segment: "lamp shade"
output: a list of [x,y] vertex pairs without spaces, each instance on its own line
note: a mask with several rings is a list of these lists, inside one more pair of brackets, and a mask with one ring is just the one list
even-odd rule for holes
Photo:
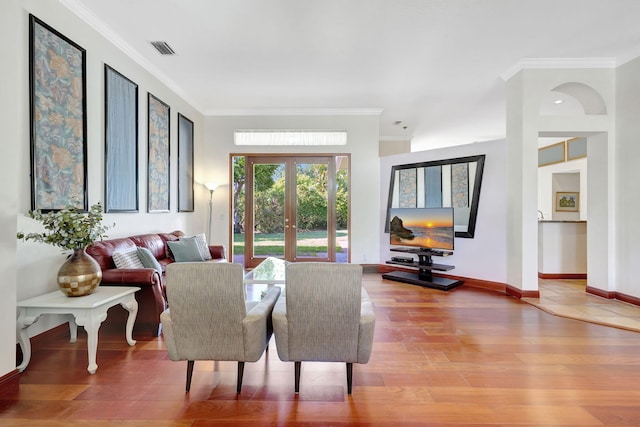
[[218,186],[218,184],[216,183],[205,183],[206,188],[210,191],[215,191],[215,190]]

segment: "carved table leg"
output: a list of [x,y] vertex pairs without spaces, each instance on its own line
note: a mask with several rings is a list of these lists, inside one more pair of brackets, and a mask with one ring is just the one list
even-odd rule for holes
[[87,333],[88,361],[88,367],[87,369],[90,374],[94,374],[97,370],[98,366],[96,362],[98,342],[98,331],[101,324],[107,317],[107,307],[93,310],[86,310],[81,313],[75,313],[75,322],[77,325],[84,326]]
[[138,308],[138,304],[134,296],[132,294],[131,297],[128,301],[120,303],[122,304],[120,305],[128,311],[128,316],[126,326],[126,339],[129,345],[132,346],[136,344],[136,340],[132,339],[132,332],[135,321],[137,314]]
[[70,318],[68,323],[70,332],[70,342],[74,344],[77,340],[77,325],[75,321],[74,315],[70,315]]
[[31,356],[31,349],[30,340],[26,329],[37,320],[39,316],[27,316],[27,308],[21,308],[19,316],[17,320],[16,329],[18,341],[22,351],[23,359],[21,364],[17,368],[19,372],[23,372],[29,363]]

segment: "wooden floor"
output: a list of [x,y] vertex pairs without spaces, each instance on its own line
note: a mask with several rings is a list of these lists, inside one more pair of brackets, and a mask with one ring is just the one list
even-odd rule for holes
[[539,279],[540,298],[523,298],[523,300],[553,314],[574,319],[640,332],[640,307],[617,300],[603,298],[585,292],[587,280],[563,280]]
[[21,376],[19,392],[0,391],[0,425],[5,426],[226,426],[326,425],[341,426],[457,426],[464,425],[487,426],[640,426],[640,333],[554,316],[528,303],[496,293],[462,286],[446,292],[383,280],[377,274],[366,274],[363,282],[375,305],[377,322],[372,358],[367,365],[354,365],[354,385],[352,397],[346,395],[345,365],[334,363],[303,363],[300,395],[293,393],[293,364],[278,361],[274,340],[267,354],[256,364],[247,364],[242,394],[235,395],[235,362],[196,362],[191,393],[184,394],[186,362],[170,362],[161,339],[139,339],[136,347],[127,346],[123,332],[116,334],[108,327],[101,328],[96,375],[87,374],[86,335],[80,332],[77,344],[69,343],[65,332],[42,342],[35,342],[31,363]]

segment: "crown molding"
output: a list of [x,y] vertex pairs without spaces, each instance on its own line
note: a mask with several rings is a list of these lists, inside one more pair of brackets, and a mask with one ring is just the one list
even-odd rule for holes
[[503,80],[507,81],[519,72],[526,69],[565,69],[606,68],[616,68],[616,58],[526,58],[519,61],[500,75]]
[[625,55],[618,57],[617,63],[617,67],[621,66],[631,61],[640,57],[640,49],[637,49],[631,53],[628,53]]
[[383,113],[383,108],[323,108],[313,109],[297,108],[295,109],[209,109],[205,111],[205,116],[338,116],[361,115],[379,115]]
[[202,114],[203,109],[198,107],[198,103],[194,102],[180,86],[157,67],[149,61],[128,43],[78,0],[57,0],[64,6],[115,46],[131,59],[155,77],[162,83],[192,106]]

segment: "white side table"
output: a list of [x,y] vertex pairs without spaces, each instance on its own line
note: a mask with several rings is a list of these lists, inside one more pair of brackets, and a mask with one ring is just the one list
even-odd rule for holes
[[43,295],[18,302],[19,315],[17,321],[17,337],[23,353],[23,361],[17,368],[21,373],[27,367],[31,356],[31,348],[27,330],[28,326],[36,322],[42,314],[69,314],[73,316],[69,321],[71,342],[75,342],[77,338],[77,325],[84,326],[87,332],[88,360],[88,370],[90,374],[94,374],[98,366],[96,362],[98,339],[98,330],[101,324],[107,317],[107,309],[119,304],[129,312],[126,327],[126,338],[129,345],[134,346],[136,341],[132,339],[132,331],[138,310],[138,306],[134,293],[141,289],[137,287],[99,286],[92,294],[80,297],[67,297],[60,291],[56,291]]

